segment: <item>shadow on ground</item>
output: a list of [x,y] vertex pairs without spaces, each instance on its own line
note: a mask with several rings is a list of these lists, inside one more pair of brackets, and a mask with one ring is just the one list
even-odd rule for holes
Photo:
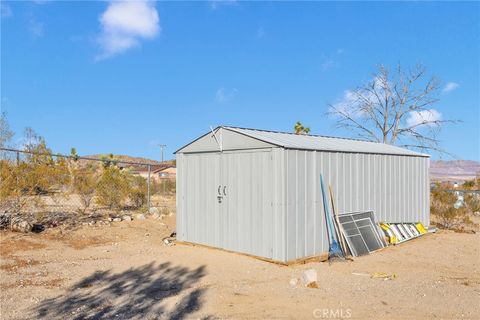
[[181,319],[188,318],[189,314],[199,309],[201,305],[201,298],[205,289],[194,288],[193,285],[205,275],[205,265],[192,270],[179,266],[174,266],[170,263],[164,263],[156,266],[153,263],[115,274],[110,271],[98,271],[71,287],[64,295],[42,301],[34,310],[38,318],[52,319],[141,319],[150,318]]

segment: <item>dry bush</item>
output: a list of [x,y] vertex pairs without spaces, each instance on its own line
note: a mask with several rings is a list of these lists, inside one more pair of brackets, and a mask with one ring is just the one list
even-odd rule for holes
[[465,195],[465,202],[468,210],[472,212],[480,212],[480,194],[475,194],[477,195],[472,194],[469,194]]
[[2,160],[0,164],[0,207],[7,210],[15,212],[21,212],[28,206],[42,207],[42,203],[41,196],[55,192],[62,188],[66,178],[64,168],[62,163],[58,161],[54,161],[51,157],[35,157],[31,156],[16,164],[10,161]]
[[85,170],[80,170],[78,169],[71,172],[73,179],[72,187],[73,193],[78,195],[82,207],[78,209],[80,213],[85,213],[87,209],[91,206],[93,198],[94,198],[97,185],[97,180],[93,171]]
[[138,209],[142,208],[146,205],[147,201],[147,197],[148,189],[147,180],[140,176],[131,176],[129,189],[128,196],[130,200],[131,204],[133,208]]
[[463,207],[457,209],[453,206],[457,199],[456,195],[447,191],[442,189],[437,188],[431,192],[431,214],[434,215],[439,224],[443,227],[449,229],[453,229],[457,228],[463,224],[470,224],[471,222],[468,213],[467,208]]
[[121,209],[124,205],[129,193],[129,186],[128,175],[115,166],[106,166],[103,171],[95,189],[96,197],[96,201],[99,205],[108,207],[110,209]]
[[480,176],[478,176],[472,180],[465,181],[462,185],[462,189],[469,190],[479,190],[480,188]]
[[165,179],[158,182],[154,182],[152,187],[153,191],[153,193],[160,194],[170,194],[175,194],[176,190],[176,181],[174,180],[169,179]]

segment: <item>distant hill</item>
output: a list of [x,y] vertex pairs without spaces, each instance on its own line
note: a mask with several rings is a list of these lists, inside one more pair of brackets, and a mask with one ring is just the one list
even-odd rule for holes
[[[448,161],[444,160],[432,160],[430,164],[430,176],[432,181],[461,181],[470,180],[476,177],[477,174],[480,174],[480,162],[468,160],[452,160]],[[114,155],[114,158],[120,161],[134,162],[137,163],[148,164],[156,166],[162,166],[162,163],[159,161],[141,157],[136,157],[125,155]],[[98,154],[85,156],[89,158],[102,159],[102,157],[108,157],[108,155]],[[174,160],[164,161],[163,165],[172,165]]]
[[430,176],[432,181],[462,181],[474,179],[477,174],[480,174],[480,162],[468,160],[453,160],[449,161],[441,160],[432,160],[430,164]]
[[[114,159],[120,161],[132,162],[144,164],[148,164],[156,166],[161,166],[162,162],[160,161],[150,159],[141,157],[136,157],[125,155],[113,155]],[[108,158],[110,156],[107,154],[96,154],[92,155],[88,155],[84,157],[96,159]],[[167,165],[171,165],[173,164],[173,160],[167,160],[163,162],[163,166]]]

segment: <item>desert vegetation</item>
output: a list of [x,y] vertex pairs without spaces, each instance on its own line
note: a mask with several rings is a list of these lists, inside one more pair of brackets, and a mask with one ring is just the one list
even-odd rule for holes
[[[115,211],[126,210],[142,210],[147,206],[148,184],[146,179],[133,173],[130,166],[121,164],[113,155],[104,156],[100,159],[92,160],[81,159],[73,147],[69,156],[55,155],[48,146],[45,139],[30,128],[25,129],[21,148],[22,152],[11,151],[5,148],[14,134],[9,128],[4,114],[2,114],[2,134],[0,156],[0,211],[19,214],[53,211],[75,212],[84,214],[106,209]],[[171,190],[171,186],[166,189]]]
[[465,181],[462,186],[458,187],[458,191],[452,184],[443,184],[437,183],[431,192],[431,208],[432,220],[440,227],[448,229],[462,229],[473,224],[472,218],[480,214],[480,183],[480,176],[472,180]]
[[76,211],[85,213],[89,210],[96,210],[104,208],[109,210],[138,209],[144,208],[147,202],[147,182],[145,178],[133,175],[128,168],[121,168],[111,159],[86,164],[77,163],[77,160],[52,155],[49,149],[42,145],[38,145],[37,153],[24,155],[19,159],[4,157],[0,162],[0,208],[5,211],[19,213],[40,210],[48,205],[52,208],[52,202],[60,207],[62,203],[68,206],[76,207]]

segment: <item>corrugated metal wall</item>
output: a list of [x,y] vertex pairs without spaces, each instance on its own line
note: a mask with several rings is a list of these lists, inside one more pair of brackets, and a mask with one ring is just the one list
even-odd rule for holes
[[326,190],[328,194],[328,183],[332,185],[339,213],[373,210],[377,221],[398,222],[413,222],[420,221],[429,226],[429,159],[424,157],[401,156],[332,152],[285,150],[285,160],[287,172],[286,178],[287,220],[287,261],[328,252],[328,242],[325,225],[319,177],[323,173]]
[[[253,150],[200,153],[177,153],[177,238],[182,241],[192,242],[250,254],[285,262],[286,255],[285,244],[285,189],[284,150],[280,148],[268,148],[261,150]],[[221,202],[217,201],[220,195]]]
[[[429,157],[340,152],[295,150],[272,146],[244,135],[221,130],[217,131],[218,144],[212,135],[206,135],[184,148],[177,155],[177,238],[182,241],[197,243],[282,261],[288,261],[328,252],[328,245],[319,178],[322,173],[328,195],[328,183],[332,185],[339,213],[374,210],[377,221],[398,222],[413,222],[420,221],[429,226]],[[221,144],[223,152],[212,151]]]

